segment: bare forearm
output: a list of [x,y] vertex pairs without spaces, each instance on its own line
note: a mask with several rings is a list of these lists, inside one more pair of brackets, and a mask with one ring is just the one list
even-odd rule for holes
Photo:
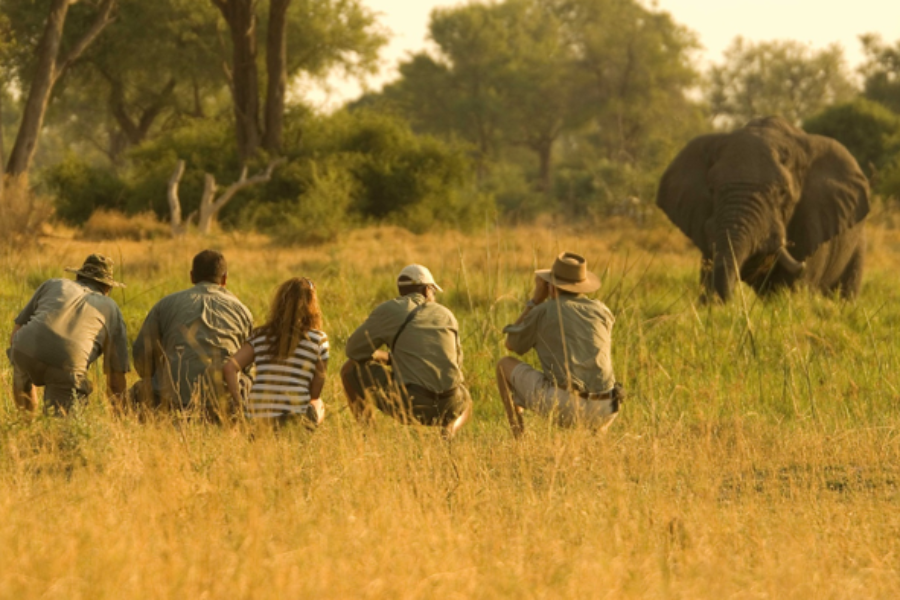
[[327,365],[323,360],[316,364],[316,371],[310,384],[310,397],[314,400],[319,399],[323,390],[326,378],[326,369]]
[[228,391],[235,403],[240,404],[242,401],[238,376],[239,369],[236,362],[230,358],[223,368],[223,375]]

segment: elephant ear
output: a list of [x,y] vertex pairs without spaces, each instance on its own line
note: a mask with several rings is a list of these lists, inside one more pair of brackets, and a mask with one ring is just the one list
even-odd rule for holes
[[811,140],[814,151],[811,164],[805,180],[800,198],[787,229],[788,237],[795,245],[790,251],[799,261],[813,254],[820,245],[861,222],[869,214],[869,183],[855,160],[846,148],[831,138],[813,135]]
[[706,223],[713,216],[714,210],[713,195],[707,180],[708,172],[715,160],[716,148],[726,134],[710,134],[695,138],[686,145],[667,168],[661,180],[657,193],[656,203],[676,226],[691,239],[696,246],[705,254],[711,253],[711,240],[707,240]]

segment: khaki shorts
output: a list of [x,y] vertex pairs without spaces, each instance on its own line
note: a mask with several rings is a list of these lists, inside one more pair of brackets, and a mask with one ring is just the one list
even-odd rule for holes
[[415,422],[422,425],[432,426],[434,425],[447,426],[459,417],[471,403],[471,398],[465,386],[460,385],[452,390],[441,394],[435,393],[415,384],[402,388],[392,380],[389,370],[382,364],[371,361],[360,365],[351,374],[350,382],[357,394],[371,400],[381,412],[405,423]]
[[513,369],[509,381],[515,404],[545,416],[553,416],[559,425],[565,427],[583,426],[596,430],[605,430],[618,415],[618,404],[611,399],[603,400],[588,400],[557,387],[541,372],[524,363],[520,363]]
[[11,348],[6,351],[13,367],[14,388],[30,394],[34,386],[44,387],[44,394],[43,411],[48,414],[64,414],[70,412],[76,401],[82,401],[88,397],[92,391],[92,385],[87,377],[87,373],[62,369],[45,363],[15,349]]

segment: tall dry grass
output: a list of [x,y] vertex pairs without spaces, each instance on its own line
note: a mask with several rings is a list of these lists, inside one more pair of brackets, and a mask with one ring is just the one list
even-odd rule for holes
[[[639,229],[613,221],[597,232],[538,228],[415,236],[399,229],[364,230],[347,235],[341,242],[305,250],[278,248],[250,236],[140,242],[55,240],[32,252],[4,258],[0,304],[3,336],[37,284],[96,250],[113,256],[128,288],[115,292],[133,337],[148,309],[162,295],[186,287],[191,255],[208,245],[219,247],[230,261],[229,285],[260,318],[277,283],[292,275],[311,276],[320,292],[334,355],[325,394],[328,419],[314,435],[299,428],[275,434],[164,420],[143,422],[115,417],[100,397],[71,418],[26,420],[16,413],[5,390],[0,418],[0,597],[229,597],[490,598],[494,597],[737,598],[895,598],[900,592],[898,376],[896,272],[900,235],[894,229],[872,228],[870,265],[861,299],[852,305],[800,291],[759,302],[745,287],[730,306],[697,306],[697,253],[669,227]],[[583,252],[605,283],[597,295],[615,311],[614,365],[632,396],[607,437],[559,429],[530,416],[524,441],[511,440],[494,386],[494,363],[503,354],[501,328],[516,317],[531,285],[531,269],[548,265],[562,248]],[[409,261],[428,264],[446,291],[441,299],[459,318],[476,416],[450,446],[435,431],[379,420],[375,430],[361,431],[344,408],[336,375],[346,337],[376,304],[392,296],[394,276]],[[9,368],[2,368],[0,384],[8,390]]]

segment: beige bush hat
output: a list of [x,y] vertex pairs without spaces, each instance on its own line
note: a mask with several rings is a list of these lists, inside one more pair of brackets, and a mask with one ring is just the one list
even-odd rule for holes
[[600,288],[600,281],[598,277],[587,270],[585,257],[569,252],[563,252],[556,259],[551,269],[539,270],[534,273],[549,283],[562,290],[574,293],[590,293]]
[[398,286],[409,285],[433,285],[437,291],[443,292],[442,288],[436,283],[429,269],[423,266],[416,264],[412,264],[403,268],[398,277],[397,282]]
[[91,254],[86,259],[84,263],[80,269],[73,267],[66,267],[64,271],[73,272],[81,276],[98,282],[111,287],[118,287],[125,288],[125,284],[118,282],[113,279],[113,260],[100,254]]

